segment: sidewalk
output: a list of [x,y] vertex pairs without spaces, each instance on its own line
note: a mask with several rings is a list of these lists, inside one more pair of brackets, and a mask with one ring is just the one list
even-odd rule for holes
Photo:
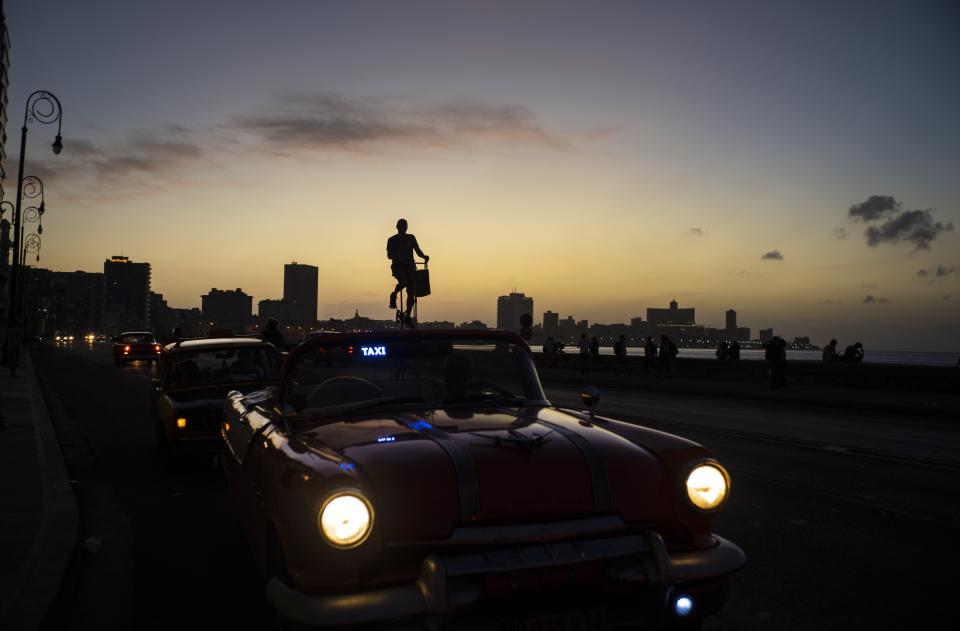
[[58,591],[64,571],[73,553],[79,525],[77,506],[53,427],[28,352],[22,356],[17,378],[12,378],[5,366],[0,369],[0,410],[4,416],[6,429],[0,431],[0,630],[32,630],[40,627]]

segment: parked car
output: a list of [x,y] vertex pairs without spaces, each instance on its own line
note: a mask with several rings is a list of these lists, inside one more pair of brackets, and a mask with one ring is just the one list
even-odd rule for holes
[[248,392],[280,384],[280,363],[279,354],[273,345],[254,338],[225,338],[185,339],[168,345],[160,361],[158,378],[154,379],[152,385],[151,408],[157,444],[163,454],[175,457],[187,451],[205,450],[215,452],[219,444],[220,424],[224,402],[228,391]]
[[[554,408],[543,393],[528,345],[519,337],[507,332],[427,330],[315,336],[293,350],[284,363],[282,384],[252,393],[230,392],[222,424],[222,463],[245,536],[267,579],[266,598],[282,618],[296,625],[322,628],[361,625],[376,629],[413,622],[433,628],[486,621],[518,628],[619,628],[638,623],[694,628],[725,603],[728,577],[746,562],[739,547],[712,532],[711,517],[729,497],[730,476],[704,447],[682,438],[582,411]],[[583,402],[594,407],[600,394],[586,389]]]
[[114,339],[113,353],[114,363],[119,366],[125,365],[130,360],[143,360],[155,363],[162,351],[161,345],[156,340],[151,332],[124,332]]

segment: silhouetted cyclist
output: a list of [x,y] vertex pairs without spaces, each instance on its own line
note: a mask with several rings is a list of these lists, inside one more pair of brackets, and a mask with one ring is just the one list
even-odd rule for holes
[[404,315],[404,320],[408,325],[412,323],[410,315],[416,302],[416,271],[414,253],[423,258],[425,262],[429,260],[429,256],[425,255],[420,248],[414,235],[407,233],[408,224],[404,218],[397,221],[397,234],[388,239],[386,249],[388,258],[392,261],[391,266],[392,274],[398,281],[389,299],[389,308],[397,309],[396,300],[397,294],[403,289],[407,289],[407,302]]

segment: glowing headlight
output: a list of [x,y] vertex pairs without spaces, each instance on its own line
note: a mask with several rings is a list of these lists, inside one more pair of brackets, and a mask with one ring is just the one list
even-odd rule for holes
[[322,533],[329,543],[337,547],[349,548],[361,544],[369,534],[372,527],[373,518],[372,509],[368,501],[357,491],[347,491],[336,493],[327,499],[320,511],[318,518],[318,524]]
[[694,468],[687,477],[686,484],[686,491],[689,499],[697,508],[707,511],[714,510],[724,503],[729,493],[729,477],[720,465],[711,463],[712,464],[702,464]]

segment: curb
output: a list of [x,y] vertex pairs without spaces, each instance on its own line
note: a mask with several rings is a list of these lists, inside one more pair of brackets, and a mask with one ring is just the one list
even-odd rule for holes
[[24,581],[0,622],[0,628],[12,630],[31,630],[40,628],[44,623],[49,610],[57,595],[65,572],[73,556],[79,531],[79,512],[59,444],[29,351],[25,355],[29,365],[31,406],[34,415],[44,510],[41,527],[20,570]]

